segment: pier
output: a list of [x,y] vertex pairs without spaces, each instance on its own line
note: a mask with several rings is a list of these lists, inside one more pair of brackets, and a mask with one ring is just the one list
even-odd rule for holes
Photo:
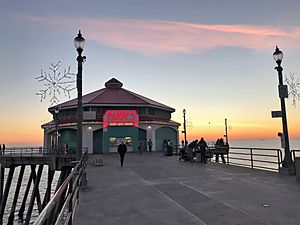
[[[84,170],[87,153],[86,151],[81,160],[77,161],[75,154],[67,152],[63,149],[25,148],[9,148],[4,150],[0,156],[1,171],[0,175],[0,224],[6,224],[11,225],[19,223],[27,225],[32,224],[32,215],[35,204],[42,219],[38,218],[36,222],[40,225],[54,224],[56,220],[66,220],[65,216],[60,215],[67,215],[67,222],[72,221],[73,211],[77,204],[79,195],[79,187],[81,184],[81,176]],[[53,178],[56,172],[59,172],[59,177],[54,191],[52,186]],[[42,177],[46,178],[44,189],[43,192],[40,185]],[[30,171],[30,176],[26,179],[24,172],[27,167]],[[11,204],[7,204],[9,196],[13,193],[13,199]],[[20,190],[22,186],[26,187],[25,193],[20,194]],[[44,167],[48,167],[47,173],[43,176]],[[12,180],[18,180],[14,187],[12,187]],[[4,213],[9,218],[4,221]],[[16,169],[19,169],[19,173],[15,174]],[[5,170],[8,170],[7,176],[5,176]],[[45,193],[42,196],[41,192]]]
[[74,220],[74,225],[97,225],[101,224],[110,225],[115,225],[119,224],[126,225],[170,224],[174,225],[185,224],[217,225],[222,224],[235,225],[239,224],[246,225],[280,225],[285,224],[294,225],[299,224],[300,218],[300,198],[299,191],[300,185],[295,176],[288,176],[274,172],[218,163],[207,163],[207,164],[178,161],[178,156],[166,157],[161,153],[144,154],[140,155],[129,152],[125,157],[124,167],[120,167],[118,154],[104,155],[104,166],[95,166],[93,156],[89,157],[89,162],[86,169],[88,182],[87,188],[81,193]]

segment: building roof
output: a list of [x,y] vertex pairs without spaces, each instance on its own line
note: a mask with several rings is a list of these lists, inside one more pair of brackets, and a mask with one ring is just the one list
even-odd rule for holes
[[[130,91],[123,88],[123,84],[114,77],[105,83],[105,88],[104,88],[82,96],[82,102],[83,106],[92,105],[97,105],[114,106],[118,105],[133,106],[150,106],[163,109],[174,113],[175,109],[148,98],[145,97]],[[76,98],[60,104],[49,108],[49,111],[53,111],[56,107],[65,108],[70,108],[77,107],[77,98]]]

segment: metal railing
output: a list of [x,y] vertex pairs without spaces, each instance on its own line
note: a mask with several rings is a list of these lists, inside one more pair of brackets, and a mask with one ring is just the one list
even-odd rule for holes
[[297,173],[297,168],[296,167],[297,165],[295,164],[297,164],[295,160],[297,156],[297,159],[299,157],[300,159],[300,150],[294,149],[295,150],[291,150],[292,161],[294,162],[293,165],[294,165],[295,173]]
[[[47,219],[51,218],[52,220],[51,224],[60,225],[68,225],[72,224],[74,213],[78,204],[79,198],[79,190],[82,180],[82,175],[85,174],[85,169],[87,161],[87,150],[83,155],[81,161],[76,163],[77,164],[70,173],[63,183],[58,189],[35,221],[33,225],[41,225],[46,223]],[[61,208],[59,205],[62,201],[64,203]]]
[[282,153],[280,149],[258,148],[233,147],[230,147],[229,153],[227,157],[227,163],[233,165],[237,165],[246,167],[262,169],[279,171],[281,163],[282,163]]
[[[41,155],[39,156],[48,155],[56,155],[54,154],[63,155],[76,155],[76,149],[71,149],[67,150],[64,148],[58,148],[57,150],[54,148],[33,147],[15,147],[11,148],[7,148],[3,151],[1,148],[0,157],[7,156],[36,156]],[[87,151],[88,148],[84,147],[82,151],[83,152]]]

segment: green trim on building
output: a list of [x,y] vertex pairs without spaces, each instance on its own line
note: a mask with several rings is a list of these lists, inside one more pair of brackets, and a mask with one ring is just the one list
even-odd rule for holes
[[155,136],[156,148],[157,151],[162,151],[164,150],[163,146],[165,141],[171,140],[171,144],[176,144],[178,143],[178,139],[177,132],[175,129],[168,127],[160,127],[162,128],[158,128],[155,132]]
[[138,151],[138,140],[139,135],[138,128],[136,127],[131,127],[127,126],[121,127],[123,126],[114,127],[110,126],[112,127],[107,127],[107,131],[104,131],[103,134],[103,153],[109,153],[110,146],[108,145],[110,144],[109,139],[114,137],[119,138],[131,137],[133,141],[132,145],[133,149],[134,152]]
[[76,137],[76,135],[77,131],[74,129],[67,128],[65,129],[59,129],[58,134],[59,132],[58,144],[59,142],[59,148],[63,148],[65,144],[68,144],[70,153],[71,152],[75,152],[77,142],[76,144],[77,135]]
[[99,129],[94,131],[93,132],[93,153],[96,154],[102,154],[103,152],[103,129]]

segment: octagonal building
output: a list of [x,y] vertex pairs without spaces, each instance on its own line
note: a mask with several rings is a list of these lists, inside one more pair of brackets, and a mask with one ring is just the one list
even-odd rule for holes
[[[138,144],[142,143],[144,151],[148,150],[147,146],[147,142],[150,138],[153,143],[152,151],[162,151],[164,142],[170,140],[173,145],[178,145],[178,128],[180,124],[171,120],[171,115],[175,109],[123,88],[123,84],[114,77],[105,83],[105,88],[87,94],[82,97],[83,111],[83,148],[87,148],[89,153],[99,154],[103,154],[117,151],[117,147],[123,140],[126,144],[129,151],[138,152]],[[48,110],[53,116],[53,121],[42,125],[44,132],[44,148],[53,148],[58,141],[58,148],[60,149],[67,144],[71,153],[76,151],[76,137],[77,124],[76,120],[77,104],[77,98],[49,108]],[[58,135],[56,135],[56,125],[58,129]]]

